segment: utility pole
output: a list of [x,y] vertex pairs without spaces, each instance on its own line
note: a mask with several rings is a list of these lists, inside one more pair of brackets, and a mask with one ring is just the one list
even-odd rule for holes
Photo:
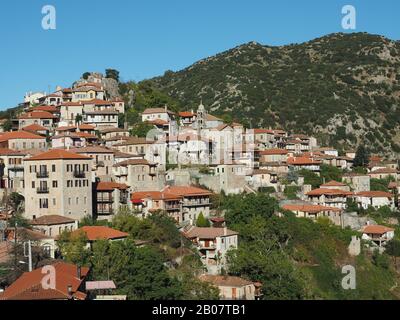
[[[24,242],[24,257],[28,258],[29,272],[33,271],[32,270],[32,253],[31,246],[31,242],[30,240],[26,242]],[[26,250],[26,245],[28,245],[28,250]],[[28,251],[27,253],[25,252]]]
[[18,263],[17,258],[17,233],[18,223],[16,220],[14,227],[14,267],[15,277],[17,274],[17,267]]

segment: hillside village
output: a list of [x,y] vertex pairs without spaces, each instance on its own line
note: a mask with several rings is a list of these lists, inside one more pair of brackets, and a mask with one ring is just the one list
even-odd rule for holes
[[[1,199],[0,228],[0,300],[37,299],[109,299],[202,298],[254,300],[271,297],[272,289],[264,278],[250,275],[231,265],[233,251],[240,252],[241,241],[251,243],[250,230],[239,224],[239,209],[245,212],[248,202],[273,203],[271,214],[276,221],[288,216],[324,224],[337,232],[349,232],[345,255],[356,257],[363,253],[384,255],[388,245],[400,239],[398,223],[400,184],[399,163],[368,153],[368,145],[344,152],[322,144],[314,137],[278,128],[248,128],[239,123],[229,123],[208,112],[209,108],[199,101],[197,109],[171,110],[168,105],[157,105],[140,112],[140,121],[149,131],[138,136],[124,118],[128,108],[126,100],[108,92],[101,77],[92,77],[51,93],[30,93],[25,96],[19,112],[14,118],[2,121],[8,124],[0,134],[0,195]],[[172,289],[160,296],[150,294],[154,288],[122,288],[117,276],[124,268],[122,260],[115,258],[118,251],[129,252],[123,257],[132,262],[134,271],[149,265],[149,273],[159,278],[149,280],[146,269],[134,281],[162,282],[164,287]],[[57,288],[47,291],[41,287],[41,267],[51,264],[57,271]],[[106,264],[100,257],[110,255]],[[180,297],[176,292],[188,292]],[[28,245],[30,254],[25,254]]]

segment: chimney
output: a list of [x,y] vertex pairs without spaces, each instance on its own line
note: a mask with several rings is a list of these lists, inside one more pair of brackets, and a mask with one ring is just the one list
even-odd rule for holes
[[81,279],[81,266],[77,266],[77,278],[80,279]]
[[227,233],[228,230],[227,227],[224,227],[224,236],[227,236],[228,231]]

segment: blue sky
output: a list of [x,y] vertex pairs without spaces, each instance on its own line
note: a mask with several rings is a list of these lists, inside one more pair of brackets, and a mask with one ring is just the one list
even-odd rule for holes
[[[120,70],[122,80],[140,80],[162,74],[167,70],[179,70],[198,60],[250,41],[255,41],[269,45],[279,45],[302,42],[333,32],[343,32],[341,25],[341,8],[347,4],[354,5],[357,10],[357,31],[365,31],[386,36],[396,40],[400,40],[400,1],[396,0],[301,0],[147,0],[143,1],[131,0],[46,0],[15,0],[0,2],[0,110],[21,103],[25,91],[43,91],[54,90],[56,85],[69,86],[86,71],[102,71],[109,67]],[[57,30],[44,31],[41,26],[42,7],[47,4],[54,5],[57,11]]]

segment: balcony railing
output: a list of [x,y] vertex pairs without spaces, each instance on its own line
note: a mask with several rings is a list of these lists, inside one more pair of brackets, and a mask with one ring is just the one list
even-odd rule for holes
[[98,196],[97,198],[97,202],[103,202],[110,203],[114,202],[114,200],[112,196]]
[[97,212],[98,215],[112,215],[114,214],[114,210],[111,208],[107,209],[98,209]]
[[39,173],[38,171],[36,175],[37,177],[38,178],[48,178],[49,176],[49,172],[47,171],[39,171]]
[[86,175],[85,172],[81,171],[74,171],[73,175],[74,175],[75,178],[85,178]]
[[21,164],[17,165],[13,164],[15,165],[9,165],[9,170],[14,171],[22,171],[24,170],[24,166]]
[[47,187],[41,187],[37,188],[37,193],[40,194],[48,194],[49,192],[49,188]]

